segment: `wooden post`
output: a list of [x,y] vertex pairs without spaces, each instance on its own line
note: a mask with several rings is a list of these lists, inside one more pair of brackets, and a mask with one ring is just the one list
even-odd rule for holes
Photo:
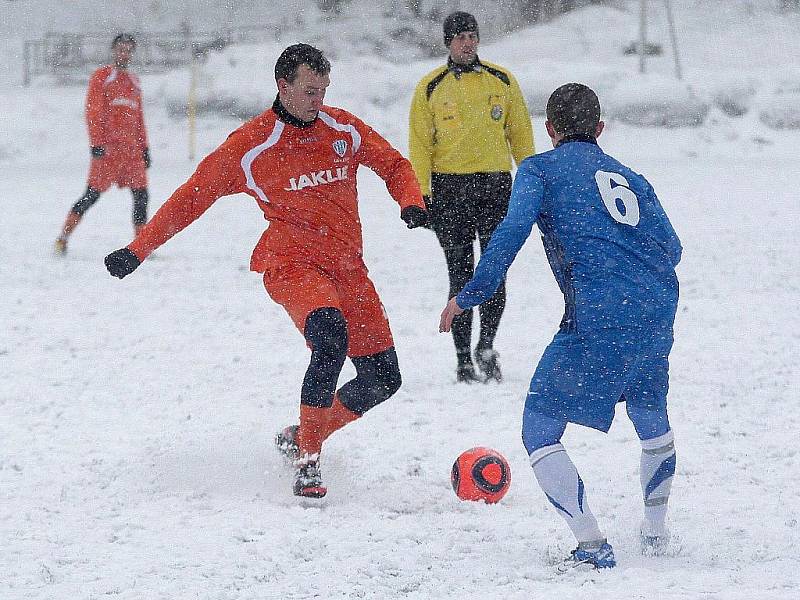
[[675,72],[678,80],[682,80],[682,70],[678,47],[676,30],[670,0],[664,0],[670,35],[675,65]]
[[640,73],[646,73],[646,56],[647,34],[647,0],[641,0],[640,5],[640,28],[639,51],[639,61]]
[[31,79],[30,75],[31,65],[31,54],[30,43],[27,41],[23,41],[23,84],[26,88],[30,83]]

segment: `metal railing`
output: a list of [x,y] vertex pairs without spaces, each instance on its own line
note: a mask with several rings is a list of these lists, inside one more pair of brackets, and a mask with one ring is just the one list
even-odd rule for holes
[[[38,39],[23,41],[23,85],[28,86],[36,77],[44,75],[50,76],[60,83],[86,81],[95,68],[110,61],[110,45],[113,35],[55,32],[51,32]],[[278,27],[260,27],[254,26],[215,32],[203,32],[188,30],[168,32],[135,34],[137,44],[132,63],[134,69],[141,73],[158,72],[190,64],[193,56],[208,48],[219,49],[233,43],[254,43],[277,39]]]

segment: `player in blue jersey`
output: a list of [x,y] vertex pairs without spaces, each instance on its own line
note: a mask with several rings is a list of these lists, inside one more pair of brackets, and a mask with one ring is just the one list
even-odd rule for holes
[[516,173],[508,214],[495,232],[470,282],[448,303],[441,316],[440,331],[449,331],[453,317],[490,299],[536,223],[540,231],[550,265],[565,299],[565,312],[558,331],[546,349],[533,376],[524,410],[522,435],[536,479],[555,508],[563,516],[579,543],[570,560],[600,568],[616,566],[614,554],[587,503],[583,481],[560,441],[569,422],[608,432],[617,402],[623,400],[642,445],[640,469],[645,516],[641,528],[642,550],[653,555],[664,551],[668,540],[665,517],[675,464],[673,435],[667,415],[668,358],[673,342],[673,326],[678,297],[678,283],[674,268],[681,258],[681,244],[649,182],[601,150],[596,141],[604,127],[596,94],[583,84],[569,83],[557,89],[548,100],[546,127],[555,149],[524,160]]

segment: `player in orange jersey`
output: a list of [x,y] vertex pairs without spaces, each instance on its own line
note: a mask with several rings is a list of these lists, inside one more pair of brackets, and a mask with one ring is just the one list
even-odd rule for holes
[[[318,466],[322,444],[329,435],[393,395],[402,383],[389,323],[363,261],[361,227],[358,214],[356,172],[362,163],[385,180],[389,193],[401,207],[400,215],[410,229],[427,225],[427,214],[411,164],[375,131],[347,111],[322,104],[329,81],[330,64],[320,51],[304,43],[284,49],[275,66],[278,95],[272,107],[240,128],[201,162],[191,179],[179,187],[129,245],[106,256],[108,272],[121,279],[132,272],[155,249],[193,222],[221,196],[242,192],[254,197],[270,224],[253,251],[250,269],[263,274],[264,285],[272,299],[283,306],[306,340],[312,354],[301,390],[299,425],[285,428],[275,439],[279,449],[296,463],[294,494],[315,498],[326,495]],[[348,355],[356,368],[357,376],[336,390],[338,377]]]
[[135,39],[129,34],[119,34],[113,39],[112,46],[113,64],[102,67],[94,72],[90,79],[86,102],[86,118],[91,147],[91,162],[87,188],[84,194],[73,206],[67,216],[60,235],[55,242],[55,253],[62,255],[66,254],[68,238],[86,212],[112,184],[130,188],[133,196],[133,224],[136,231],[146,223],[148,198],[146,170],[150,165],[150,157],[143,117],[141,92],[138,78],[127,70],[135,47]]

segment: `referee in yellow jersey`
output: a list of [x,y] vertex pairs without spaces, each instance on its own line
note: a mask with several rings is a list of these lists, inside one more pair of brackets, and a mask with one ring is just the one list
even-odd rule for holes
[[[431,225],[443,249],[448,269],[450,298],[458,293],[472,277],[475,261],[473,244],[476,236],[483,251],[496,227],[506,215],[512,184],[511,174],[512,160],[517,164],[535,152],[529,112],[517,81],[507,69],[478,59],[479,31],[475,16],[464,12],[453,12],[444,21],[444,41],[449,50],[448,64],[434,70],[422,79],[415,90],[410,111],[409,142],[410,159],[417,176],[428,208]],[[504,283],[492,298],[479,307],[480,335],[474,354],[480,375],[472,362],[472,310],[467,311],[453,320],[452,331],[457,357],[457,381],[468,383],[503,379],[497,355],[493,343],[505,305],[506,292]]]

